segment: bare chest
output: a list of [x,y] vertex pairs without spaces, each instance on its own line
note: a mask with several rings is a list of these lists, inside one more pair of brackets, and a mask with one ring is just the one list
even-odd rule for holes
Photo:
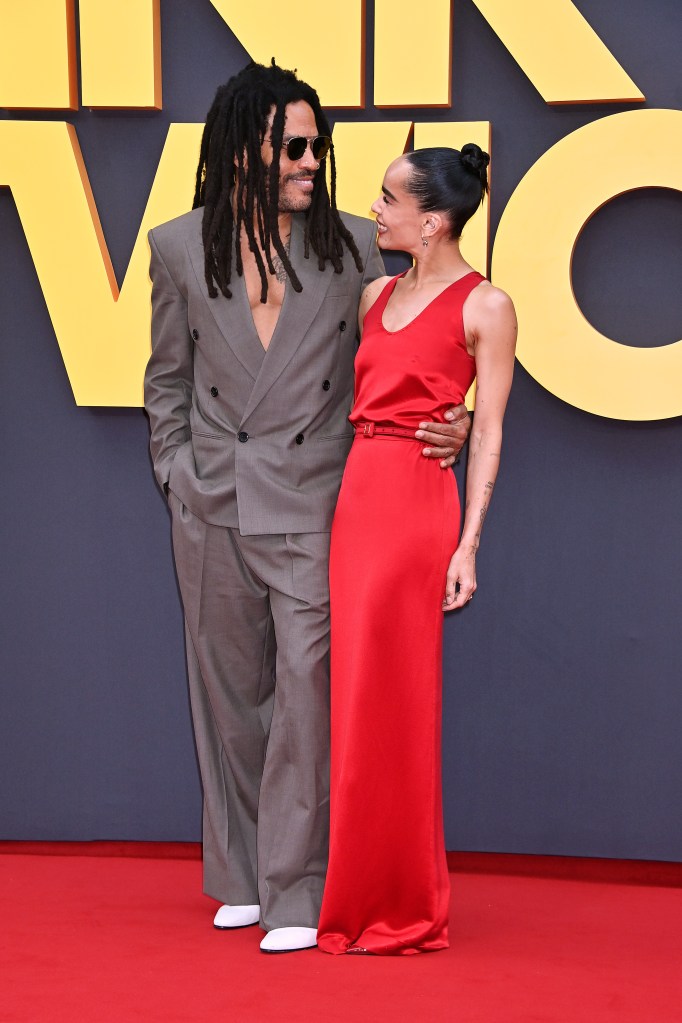
[[[269,347],[280,315],[284,299],[286,275],[279,273],[272,275],[266,271],[268,284],[267,291],[267,299],[265,303],[261,302],[262,283],[260,274],[253,256],[249,251],[248,258],[243,253],[244,277],[248,300],[255,328],[261,344],[266,351]],[[274,262],[277,270],[277,261]]]

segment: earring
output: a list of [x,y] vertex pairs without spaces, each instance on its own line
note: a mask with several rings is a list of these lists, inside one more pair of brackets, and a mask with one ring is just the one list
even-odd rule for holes
[[421,234],[421,239],[423,247],[427,247],[428,245],[428,239],[424,238],[423,234],[422,236]]

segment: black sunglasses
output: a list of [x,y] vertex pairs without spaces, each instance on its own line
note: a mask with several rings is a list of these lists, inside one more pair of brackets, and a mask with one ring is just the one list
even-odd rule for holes
[[327,156],[332,146],[332,139],[327,136],[320,135],[312,138],[308,138],[301,136],[292,137],[282,144],[282,148],[286,150],[288,158],[292,161],[297,161],[301,159],[309,145],[314,159],[319,162]]

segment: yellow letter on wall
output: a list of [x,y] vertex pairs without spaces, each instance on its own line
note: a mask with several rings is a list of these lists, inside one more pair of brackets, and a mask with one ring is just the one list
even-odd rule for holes
[[531,375],[549,391],[578,408],[604,417],[629,420],[652,420],[682,416],[682,341],[650,349],[623,345],[602,335],[586,320],[576,302],[571,284],[571,263],[575,242],[588,219],[604,204],[621,193],[645,187],[664,187],[682,191],[682,111],[647,109],[616,114],[588,124],[561,140],[539,159],[518,185],[502,216],[495,241],[492,266],[493,282],[511,294],[519,319],[518,359]]
[[27,109],[76,109],[78,105],[76,71],[74,6],[71,0],[4,0],[0,14],[0,107]]
[[375,0],[374,102],[377,107],[449,107],[451,103],[451,65],[452,39],[451,0],[422,0],[416,4],[413,0]]
[[159,0],[79,0],[81,59],[82,99],[83,106],[99,108],[161,108],[161,58]]
[[75,398],[78,405],[105,406],[138,406],[142,404],[142,378],[150,347],[150,284],[148,276],[149,252],[146,235],[149,228],[189,210],[203,124],[171,124],[120,295],[118,290],[74,128],[64,123],[0,121],[0,186],[8,185],[12,190]]
[[349,0],[323,5],[317,0],[300,0],[286,9],[280,0],[210,0],[253,60],[268,65],[273,57],[278,65],[288,69],[297,69],[298,75],[318,92],[322,104],[326,107],[360,107],[364,105],[364,0]]
[[[572,103],[640,101],[645,98],[570,0],[474,0],[476,5],[547,103]],[[615,18],[618,5],[614,5]]]
[[336,122],[333,130],[334,152],[337,168],[337,205],[340,210],[360,216],[375,219],[369,208],[379,195],[385,171],[389,164],[404,152],[412,127],[412,121],[396,121],[392,122]]

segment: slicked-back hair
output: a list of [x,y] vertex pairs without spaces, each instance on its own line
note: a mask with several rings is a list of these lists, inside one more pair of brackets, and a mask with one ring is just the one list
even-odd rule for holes
[[[294,289],[299,293],[302,288],[279,233],[278,214],[280,163],[286,108],[289,103],[304,101],[312,108],[319,134],[330,136],[331,132],[316,92],[292,72],[278,67],[273,61],[269,67],[253,62],[219,88],[208,114],[202,138],[193,207],[203,207],[202,234],[204,250],[205,278],[209,295],[215,299],[219,291],[229,299],[234,255],[236,273],[243,276],[240,240],[242,228],[255,258],[261,280],[261,302],[267,301],[268,275],[275,272],[271,256],[271,247],[277,253]],[[312,248],[321,271],[329,260],[337,274],[342,272],[343,242],[348,249],[359,272],[363,271],[362,261],[352,235],[343,223],[336,207],[336,168],[333,148],[329,151],[331,196],[327,185],[324,160],[315,175],[310,206],[305,212],[304,255],[308,259]],[[268,131],[268,118],[274,106],[274,118],[269,132],[272,148],[272,160],[268,168],[263,161],[260,148]]]
[[467,143],[460,151],[444,147],[424,148],[405,155],[412,169],[405,185],[406,190],[416,198],[421,212],[444,212],[450,224],[450,237],[456,240],[460,237],[465,225],[481,204],[488,190],[487,169],[490,157],[475,143]]

